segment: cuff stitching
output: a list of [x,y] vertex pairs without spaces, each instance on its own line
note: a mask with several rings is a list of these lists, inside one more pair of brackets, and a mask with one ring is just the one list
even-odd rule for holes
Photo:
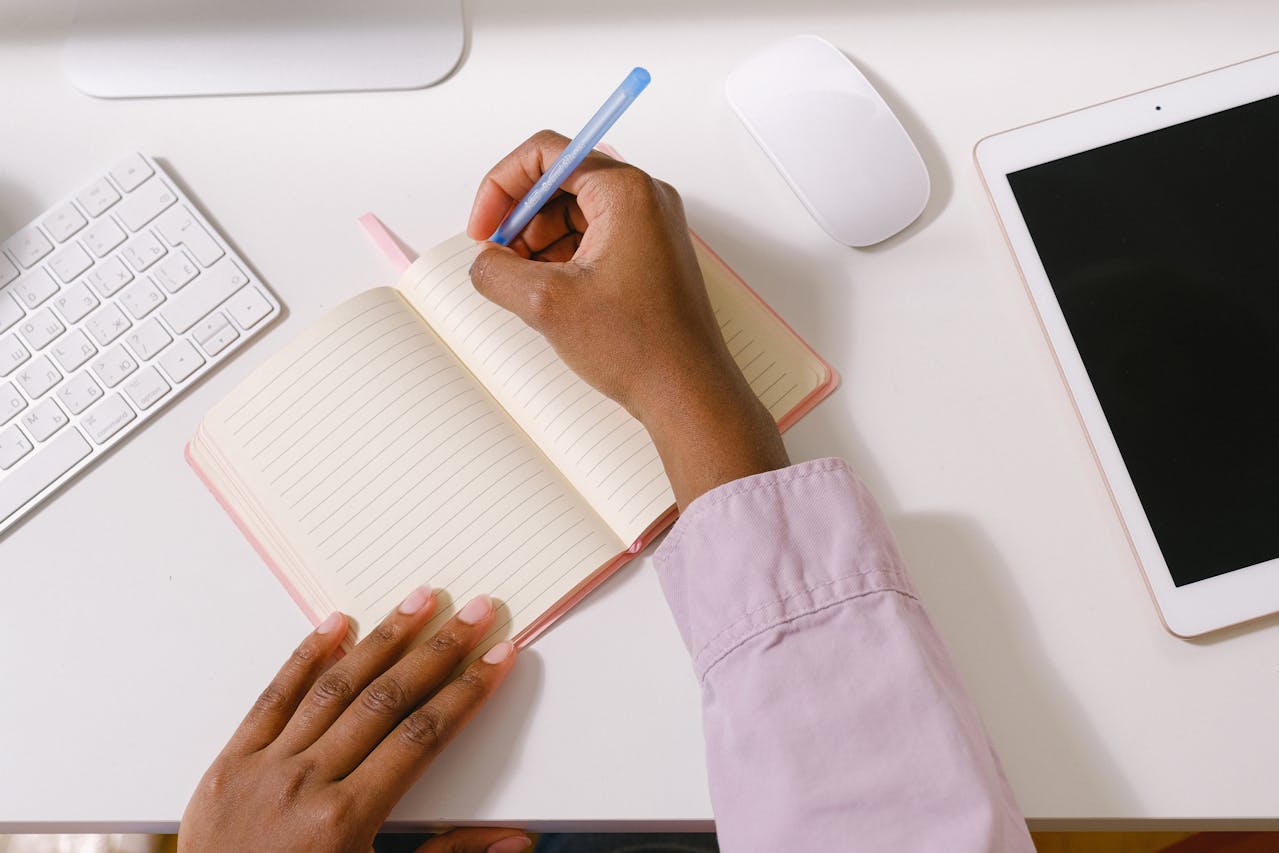
[[[775,598],[751,610],[741,614],[716,633],[705,640],[693,657],[699,657],[719,638],[744,622],[748,622],[757,614],[770,608],[778,606],[797,598],[808,595],[841,582],[877,573],[889,574],[895,576],[900,575],[894,567],[876,567],[843,575],[779,598]],[[897,592],[913,599],[914,595],[896,586],[889,586],[884,588],[855,593],[838,601],[877,591],[888,591]]]
[[861,591],[795,614],[763,626],[742,638],[708,662],[699,674],[699,683],[704,682],[713,667],[725,659],[744,644],[766,632],[846,602],[868,596],[883,593],[901,595],[913,601],[918,601],[914,596],[894,588],[882,588]]

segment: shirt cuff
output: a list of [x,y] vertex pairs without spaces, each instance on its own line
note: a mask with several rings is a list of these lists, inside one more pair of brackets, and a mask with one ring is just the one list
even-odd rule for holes
[[916,597],[893,538],[872,496],[843,460],[828,457],[730,482],[694,499],[654,556],[659,578],[699,678],[743,643],[786,623],[853,598],[884,593]]

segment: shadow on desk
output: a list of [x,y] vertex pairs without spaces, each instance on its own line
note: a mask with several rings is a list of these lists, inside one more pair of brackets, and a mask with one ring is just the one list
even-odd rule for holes
[[[979,709],[1001,755],[1014,790],[1031,788],[1026,780],[1033,776],[1037,795],[1047,802],[1070,802],[1087,790],[1093,799],[1133,811],[1139,799],[1091,725],[1088,713],[1055,676],[1052,659],[1035,638],[1039,636],[1015,590],[1011,567],[1004,563],[983,531],[971,519],[951,514],[890,514],[889,521],[924,602],[957,661],[962,676],[973,696],[986,698]],[[1006,760],[1020,755],[1020,765]],[[947,607],[929,606],[945,600]],[[1033,810],[1037,803],[1020,803]]]
[[31,218],[41,213],[41,207],[37,200],[23,188],[0,174],[0,240],[4,240],[29,223]]

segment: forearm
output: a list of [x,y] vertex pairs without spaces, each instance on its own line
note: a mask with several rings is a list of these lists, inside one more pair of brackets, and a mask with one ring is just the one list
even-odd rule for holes
[[659,575],[703,687],[708,772],[722,848],[727,851],[850,849],[882,850],[1031,851],[1024,823],[979,719],[934,628],[917,599],[888,529],[867,492],[839,460],[822,460],[728,484],[693,503],[657,555]]

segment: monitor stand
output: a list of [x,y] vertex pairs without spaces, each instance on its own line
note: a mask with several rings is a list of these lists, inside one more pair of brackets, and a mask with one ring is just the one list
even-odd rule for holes
[[461,0],[81,0],[64,55],[64,68],[73,85],[89,95],[108,98],[411,89],[433,85],[448,76],[459,63],[466,43]]

